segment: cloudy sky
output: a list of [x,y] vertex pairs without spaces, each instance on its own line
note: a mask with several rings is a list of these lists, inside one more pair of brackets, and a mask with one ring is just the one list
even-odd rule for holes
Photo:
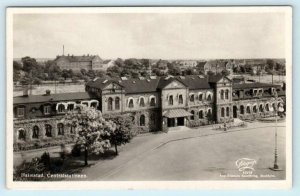
[[15,14],[13,18],[13,51],[14,58],[29,56],[37,58],[54,58],[58,55],[62,55],[62,46],[65,45],[65,54],[83,55],[84,54],[97,54],[104,59],[115,58],[126,58],[185,59],[218,58],[281,58],[285,56],[285,19],[283,13],[198,13],[191,14],[181,13],[138,13],[134,14],[128,13],[107,13],[105,14]]

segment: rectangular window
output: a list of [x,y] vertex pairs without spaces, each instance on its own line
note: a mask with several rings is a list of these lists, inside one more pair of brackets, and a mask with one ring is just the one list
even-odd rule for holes
[[50,106],[48,105],[49,106],[44,106],[44,114],[46,115],[50,114]]
[[25,108],[23,107],[19,108],[17,108],[17,116],[20,117],[24,117],[25,113]]

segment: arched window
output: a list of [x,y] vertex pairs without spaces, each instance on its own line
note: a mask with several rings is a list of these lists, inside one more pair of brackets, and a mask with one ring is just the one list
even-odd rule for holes
[[150,106],[155,106],[156,105],[155,101],[155,97],[152,97],[150,100]]
[[224,117],[225,115],[225,110],[222,106],[221,111],[221,117]]
[[26,133],[24,129],[19,129],[18,132],[18,140],[22,140],[25,141],[26,139]]
[[58,130],[58,135],[64,135],[64,125],[61,123],[60,122],[57,126]]
[[257,106],[255,106],[257,105],[253,106],[253,113],[257,113]]
[[169,98],[169,105],[173,105],[173,95],[170,95]]
[[129,108],[133,108],[134,106],[133,99],[131,99],[133,98],[129,99],[129,103],[128,106]]
[[145,115],[141,115],[140,118],[140,126],[145,126]]
[[203,114],[203,110],[200,110],[199,113],[199,119],[203,119],[204,115]]
[[113,107],[113,100],[110,96],[108,99],[108,111],[112,111]]
[[224,99],[224,90],[221,90],[221,99]]
[[140,97],[140,104],[139,102],[140,107],[145,107],[145,102],[143,97]]
[[268,103],[265,105],[266,111],[269,111],[270,110],[269,105]]
[[240,107],[240,114],[244,114],[244,106],[242,104]]
[[116,110],[120,110],[120,99],[121,98],[117,97],[115,99],[115,108]]
[[227,89],[225,93],[225,99],[229,99],[229,90]]
[[98,104],[98,102],[97,101],[93,101],[92,103],[91,101],[90,107],[97,108]]
[[58,107],[58,111],[59,113],[63,113],[65,109],[65,106],[62,104],[61,103]]
[[263,106],[262,103],[259,107],[259,112],[264,112]]
[[207,99],[207,101],[211,101],[212,99],[212,95],[210,94],[208,94]]
[[199,101],[203,101],[203,94],[201,92],[198,96]]
[[196,118],[194,117],[195,113],[193,109],[191,112],[192,115],[190,117],[191,120],[194,120]]
[[194,102],[195,101],[195,97],[193,93],[191,96],[190,94],[190,102]]
[[250,114],[251,112],[250,106],[247,106],[246,110],[247,114]]
[[181,93],[178,98],[178,100],[179,104],[183,104],[183,95]]
[[228,106],[226,109],[226,116],[229,117],[230,115],[230,108]]
[[32,138],[34,139],[38,139],[39,137],[39,127],[35,125],[32,130]]
[[45,127],[45,133],[46,137],[52,137],[52,126],[48,124],[46,124]]

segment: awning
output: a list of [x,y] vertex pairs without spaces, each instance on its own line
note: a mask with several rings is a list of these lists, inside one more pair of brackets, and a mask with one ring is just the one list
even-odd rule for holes
[[174,118],[183,117],[192,116],[192,114],[183,109],[173,109],[175,110],[170,110],[163,113],[163,116],[169,118]]

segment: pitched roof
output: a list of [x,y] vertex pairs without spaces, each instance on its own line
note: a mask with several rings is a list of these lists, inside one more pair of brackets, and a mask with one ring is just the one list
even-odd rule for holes
[[168,76],[166,77],[161,77],[157,87],[158,89],[162,89],[174,81],[178,81],[183,84],[183,85],[187,87],[187,85],[181,81],[176,77],[170,76],[172,77]]
[[62,93],[58,94],[42,95],[36,95],[22,96],[18,96],[13,98],[13,104],[33,103],[49,102],[51,101],[55,102],[60,101],[81,100],[95,98],[97,97],[92,94],[87,92],[78,92],[74,93]]
[[205,77],[200,76],[196,75],[188,75],[190,76],[178,77],[177,77],[179,81],[181,81],[190,89],[207,89],[211,88],[211,85],[209,83],[207,78]]
[[216,74],[218,75],[211,75],[207,78],[209,78],[209,82],[211,83],[215,83],[222,79],[224,77],[220,74]]
[[69,56],[58,56],[56,59],[56,60],[59,59],[63,58],[66,59],[71,62],[91,62],[94,58],[98,57],[101,58],[97,55],[92,55],[82,56],[78,56],[70,55],[72,56],[67,55]]
[[201,76],[194,75],[192,76],[177,76],[175,77],[171,76],[150,78],[138,79],[131,78],[124,80],[123,80],[119,78],[102,78],[96,79],[87,83],[86,85],[90,87],[97,88],[103,90],[108,84],[112,83],[116,83],[123,87],[124,88],[126,93],[139,93],[156,92],[158,88],[159,89],[162,89],[172,82],[176,80],[178,81],[190,89],[207,89],[211,88],[210,84],[208,82],[207,78],[205,78]]

